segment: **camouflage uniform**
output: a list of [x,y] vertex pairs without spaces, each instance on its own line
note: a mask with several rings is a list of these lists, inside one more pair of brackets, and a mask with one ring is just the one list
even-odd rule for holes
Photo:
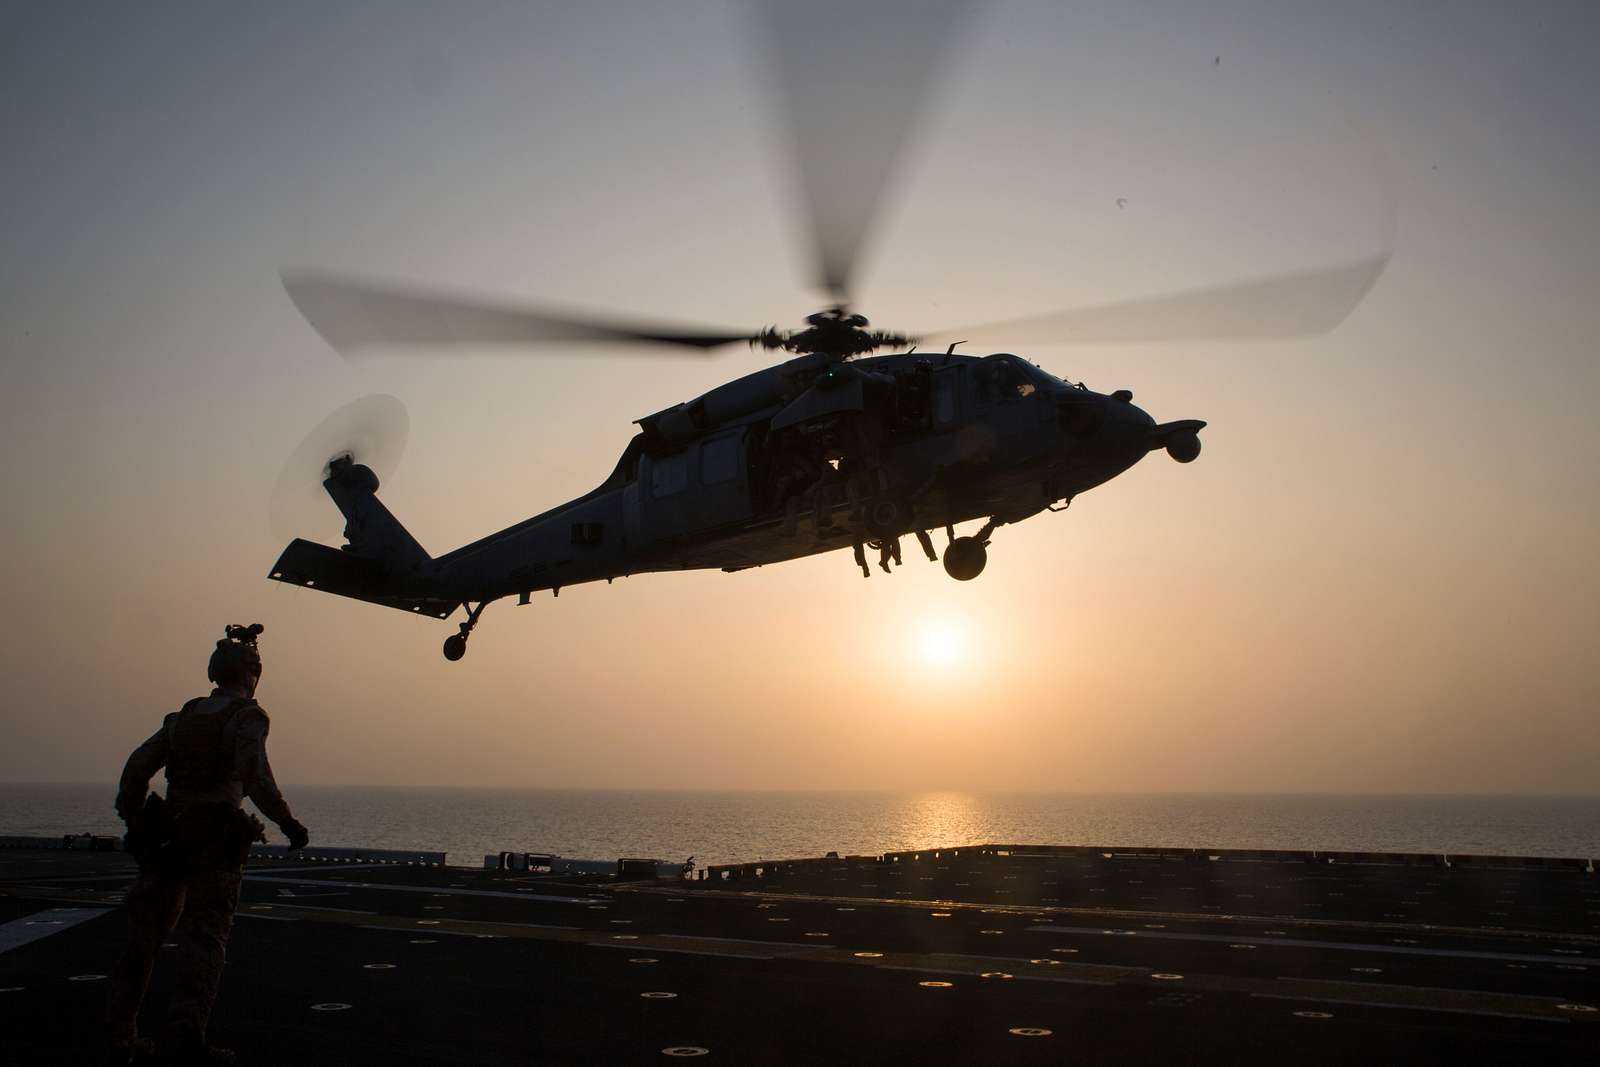
[[305,831],[294,819],[275,782],[265,748],[270,720],[258,704],[219,689],[167,716],[162,727],[130,755],[123,772],[116,807],[123,819],[138,818],[150,778],[164,766],[168,772],[167,802],[175,814],[175,840],[159,860],[144,861],[126,899],[130,928],[129,946],[112,974],[108,1013],[109,1035],[114,1046],[129,1047],[135,1039],[137,1016],[158,951],[175,927],[177,979],[169,1014],[170,1039],[178,1046],[202,1045],[221,973],[242,877],[242,800],[246,796],[290,837]]

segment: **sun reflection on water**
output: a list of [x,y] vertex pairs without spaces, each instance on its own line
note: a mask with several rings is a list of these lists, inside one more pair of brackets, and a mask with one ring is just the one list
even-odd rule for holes
[[896,848],[945,847],[981,843],[986,824],[981,804],[975,795],[963,792],[936,791],[915,794],[908,797],[895,827],[895,835],[900,841]]

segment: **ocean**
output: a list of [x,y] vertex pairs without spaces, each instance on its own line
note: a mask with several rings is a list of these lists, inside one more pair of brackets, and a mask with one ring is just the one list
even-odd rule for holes
[[[992,842],[1139,846],[1393,851],[1600,857],[1600,796],[1130,795],[927,792],[721,792],[301,786],[284,788],[295,814],[310,828],[314,845],[446,851],[450,863],[478,866],[485,854],[505,850],[553,853],[574,858],[652,857],[677,863],[693,854],[699,864],[883,851]],[[121,833],[110,785],[0,785],[0,834]]]

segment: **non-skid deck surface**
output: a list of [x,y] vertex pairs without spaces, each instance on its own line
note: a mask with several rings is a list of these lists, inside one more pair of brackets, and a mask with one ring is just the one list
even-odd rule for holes
[[[725,1063],[1596,1063],[1600,1027],[1600,877],[1582,870],[1345,864],[1076,855],[995,855],[964,850],[890,861],[852,860],[775,867],[731,880],[651,882],[413,866],[271,862],[249,867],[212,1037],[239,1050],[243,1064],[657,1063],[682,1058]],[[118,904],[133,868],[119,853],[0,852],[0,1040],[6,1064],[97,1063],[106,975],[119,951],[125,920]],[[160,967],[145,1012],[153,1030],[168,995],[170,976]]]

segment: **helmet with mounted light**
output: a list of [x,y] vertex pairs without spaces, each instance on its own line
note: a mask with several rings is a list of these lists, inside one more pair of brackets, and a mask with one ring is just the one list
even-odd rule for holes
[[225,627],[225,637],[217,641],[208,664],[208,679],[220,686],[253,686],[262,673],[262,664],[256,639],[264,632],[264,627],[260,622],[247,625],[229,625]]

